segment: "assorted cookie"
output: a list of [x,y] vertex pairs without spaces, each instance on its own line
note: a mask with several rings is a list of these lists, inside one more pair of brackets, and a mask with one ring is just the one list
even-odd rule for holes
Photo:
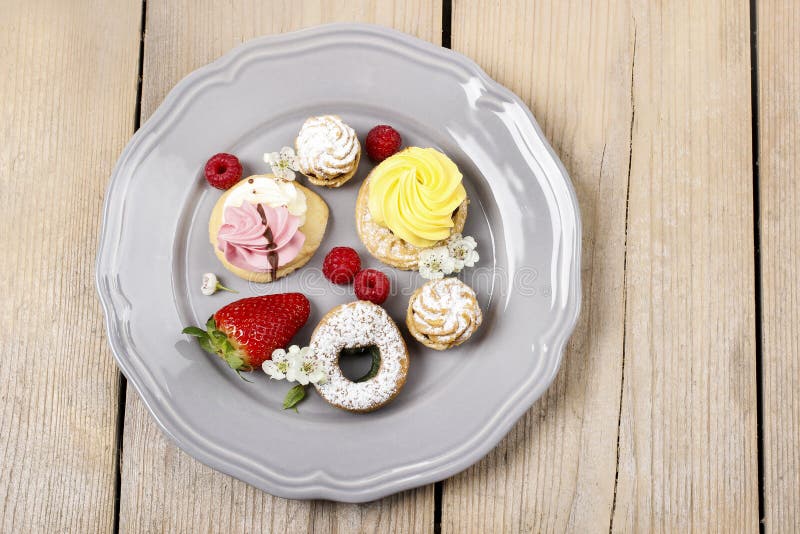
[[429,281],[414,292],[409,301],[406,318],[407,327],[414,338],[424,345],[435,350],[445,350],[463,343],[469,339],[482,323],[482,314],[475,292],[459,279],[450,277]]
[[[292,408],[305,397],[308,385],[312,383],[322,398],[335,407],[360,414],[383,407],[399,394],[408,376],[409,354],[401,332],[381,305],[391,294],[390,278],[379,269],[364,269],[357,251],[348,247],[333,247],[322,262],[322,273],[332,284],[352,285],[356,301],[330,309],[315,328],[307,347],[288,344],[310,316],[310,304],[303,294],[293,293],[241,299],[219,309],[202,328],[188,326],[183,333],[196,337],[204,350],[220,357],[238,373],[261,367],[270,378],[297,383],[285,398],[283,408]],[[451,276],[479,261],[476,240],[462,234],[468,214],[469,200],[458,165],[438,149],[411,146],[402,150],[402,136],[389,125],[378,125],[366,135],[365,148],[370,160],[377,164],[358,187],[354,228],[368,252],[386,265],[403,270],[417,270],[427,281],[410,296],[405,323],[411,336],[424,346],[441,352],[467,342],[483,322],[476,294],[467,284]],[[224,153],[214,155],[203,169],[209,185],[225,191],[216,202],[209,220],[209,239],[217,257],[226,269],[250,282],[272,282],[307,264],[322,243],[329,216],[328,206],[318,193],[294,181],[298,171],[314,186],[339,188],[355,176],[361,159],[361,146],[356,132],[336,114],[308,117],[300,128],[293,146],[263,155],[273,173],[252,175],[242,180],[243,168],[236,156]],[[372,355],[370,373],[354,381],[346,377],[339,366],[341,356],[358,353]],[[203,274],[201,293],[211,297],[217,290],[234,291],[222,285],[214,273]]]
[[[312,334],[309,348],[321,363],[328,380],[314,385],[321,397],[333,406],[354,412],[368,412],[380,408],[395,398],[405,384],[409,362],[408,351],[402,336],[395,323],[381,306],[362,300],[335,307],[324,316]],[[378,367],[362,380],[354,381],[344,376],[337,362],[344,350],[373,347],[378,353]]]
[[358,193],[355,212],[357,232],[364,245],[373,256],[387,265],[404,270],[418,270],[420,253],[425,250],[444,244],[449,237],[462,231],[466,221],[468,200],[461,173],[451,159],[434,148],[410,147],[389,157],[376,166],[364,181]]
[[354,130],[335,115],[309,117],[302,126],[295,141],[299,171],[307,177],[313,185],[337,188],[341,186],[352,178],[356,172],[361,158],[361,147]]
[[320,245],[326,229],[329,212],[327,205],[318,194],[292,181],[279,180],[272,174],[250,176],[240,181],[221,196],[213,209],[209,222],[209,238],[217,256],[225,268],[240,277],[258,283],[270,282],[288,274],[306,264]]

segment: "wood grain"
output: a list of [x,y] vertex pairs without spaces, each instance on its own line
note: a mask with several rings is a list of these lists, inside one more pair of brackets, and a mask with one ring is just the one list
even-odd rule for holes
[[[757,481],[752,206],[748,13],[744,2],[652,3],[521,2],[497,11],[490,2],[454,2],[453,47],[477,59],[492,75],[527,100],[570,172],[577,189],[584,220],[584,299],[582,316],[556,383],[499,447],[477,466],[444,484],[443,531],[596,531],[610,528],[621,531],[736,530],[757,527]],[[620,414],[620,447],[613,421]],[[627,187],[630,191],[627,224],[625,214]]]
[[624,255],[626,195],[632,113],[631,88],[633,33],[629,9],[623,3],[595,3],[588,10],[584,1],[505,2],[500,10],[490,1],[455,1],[453,6],[452,47],[475,59],[490,75],[517,93],[528,103],[569,172],[577,191],[583,219],[583,298],[581,318],[567,350],[562,367],[554,384],[493,452],[477,465],[443,484],[442,532],[498,532],[565,531],[588,532],[608,529],[613,504],[622,364]]
[[[125,419],[120,520],[120,530],[126,532],[388,532],[433,532],[433,487],[429,486],[364,505],[347,505],[324,502],[295,501],[276,498],[204,466],[179,450],[162,436],[138,396],[129,388]],[[441,2],[429,0],[399,1],[264,2],[257,0],[232,3],[188,0],[177,1],[149,0],[147,10],[142,105],[142,118],[146,119],[156,108],[170,89],[186,74],[221,55],[237,44],[259,35],[283,32],[321,23],[337,21],[366,21],[394,27],[436,43],[441,39]]]
[[[454,0],[451,42],[528,102],[574,179],[584,219],[583,313],[555,385],[483,462],[443,484],[442,525],[443,532],[560,531],[752,531],[758,528],[752,158],[747,4],[730,0],[657,2],[509,1],[500,10],[493,1]],[[3,304],[0,319],[8,352],[0,362],[0,531],[103,532],[113,530],[118,376],[106,344],[92,273],[102,198],[112,166],[133,129],[141,1],[73,2],[0,0],[0,102],[0,183]],[[796,392],[800,366],[795,330],[800,319],[798,290],[797,169],[799,10],[782,1],[759,2],[760,215],[763,305],[764,501],[768,532],[800,530],[800,409]],[[277,499],[203,466],[175,448],[160,434],[136,393],[129,389],[125,415],[120,514],[121,531],[432,532],[434,524],[432,485],[361,506]],[[437,1],[226,2],[149,0],[141,118],[147,119],[179,78],[250,37],[336,20],[364,20],[393,26],[437,43],[440,39],[442,5]]]
[[93,268],[103,195],[115,160],[133,131],[138,61],[140,0],[66,2],[0,0],[0,169],[0,231],[2,305],[0,309],[0,330],[4,335],[4,353],[0,361],[0,532],[109,532],[114,526],[118,375],[105,339],[102,315],[93,285]]
[[748,3],[719,0],[698,3],[683,1],[656,3],[642,0],[633,2],[634,47],[633,102],[635,112],[632,132],[626,279],[626,329],[618,481],[612,530],[639,532],[755,532],[758,528],[757,421],[755,350],[754,261],[749,22]]
[[800,39],[796,31],[800,24],[800,6],[790,2],[769,0],[758,3],[758,75],[761,263],[762,275],[762,336],[764,499],[766,532],[800,532],[800,393],[800,347],[797,330],[800,323],[800,252],[800,219],[797,214],[800,203],[800,113],[797,102],[800,97]]

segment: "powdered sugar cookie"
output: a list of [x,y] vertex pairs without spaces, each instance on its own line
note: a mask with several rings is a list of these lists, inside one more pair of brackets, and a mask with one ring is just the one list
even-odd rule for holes
[[[409,359],[406,345],[397,326],[382,307],[366,301],[358,301],[335,307],[325,315],[313,332],[309,347],[322,366],[328,378],[323,384],[315,384],[317,391],[331,405],[353,412],[369,412],[382,407],[395,398],[405,384]],[[338,363],[343,349],[376,347],[380,355],[380,364],[374,376],[359,382],[352,381],[343,375]]]
[[450,277],[428,282],[415,291],[410,300],[407,312],[406,322],[410,332],[421,343],[436,350],[444,350],[461,344],[468,340],[481,324],[482,314],[474,290],[456,278]]

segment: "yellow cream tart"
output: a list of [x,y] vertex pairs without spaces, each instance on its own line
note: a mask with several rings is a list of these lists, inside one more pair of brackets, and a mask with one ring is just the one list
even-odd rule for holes
[[463,177],[454,162],[444,154],[433,148],[410,147],[388,158],[373,169],[360,188],[356,204],[356,225],[358,234],[369,252],[375,257],[386,264],[405,270],[417,270],[419,254],[422,250],[443,244],[451,235],[462,232],[466,220],[468,199],[463,183]]

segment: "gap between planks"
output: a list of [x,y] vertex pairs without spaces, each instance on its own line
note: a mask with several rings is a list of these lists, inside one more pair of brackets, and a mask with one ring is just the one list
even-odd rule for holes
[[[451,49],[452,23],[452,0],[442,0],[442,28],[441,47]],[[434,484],[434,519],[433,530],[434,534],[441,534],[442,524],[443,481],[439,481]]]
[[[633,148],[633,133],[635,117],[635,105],[634,80],[636,56],[637,33],[635,17],[633,21],[633,39],[631,57],[631,69],[630,88],[631,108],[629,132],[629,153],[627,175],[625,213],[625,238],[623,248],[623,287],[627,287],[627,260],[630,194],[630,190]],[[623,400],[625,380],[626,336],[627,332],[626,322],[623,322],[622,339],[622,353],[620,371],[620,388],[617,431],[615,476],[609,526],[609,533],[613,532],[619,477],[620,445],[623,407]],[[627,291],[623,291],[622,317],[627,317]],[[605,145],[602,153],[605,155]],[[602,171],[602,158],[601,160],[601,173]]]
[[[127,395],[127,378],[119,371],[118,401],[115,470],[116,468],[114,495],[113,534],[119,534],[121,501],[123,444],[125,414]],[[144,52],[144,44],[146,24],[146,16],[147,0],[143,0],[142,4],[140,24],[140,33],[136,97],[135,101],[133,133],[137,132],[141,124],[141,111]]]
[[765,502],[763,408],[763,374],[762,353],[763,349],[762,330],[762,287],[760,247],[761,243],[760,221],[759,162],[760,153],[759,136],[758,54],[757,17],[756,0],[749,0],[751,100],[751,120],[753,211],[754,263],[754,289],[755,335],[756,399],[757,423],[756,427],[759,531],[763,534],[765,530]]

